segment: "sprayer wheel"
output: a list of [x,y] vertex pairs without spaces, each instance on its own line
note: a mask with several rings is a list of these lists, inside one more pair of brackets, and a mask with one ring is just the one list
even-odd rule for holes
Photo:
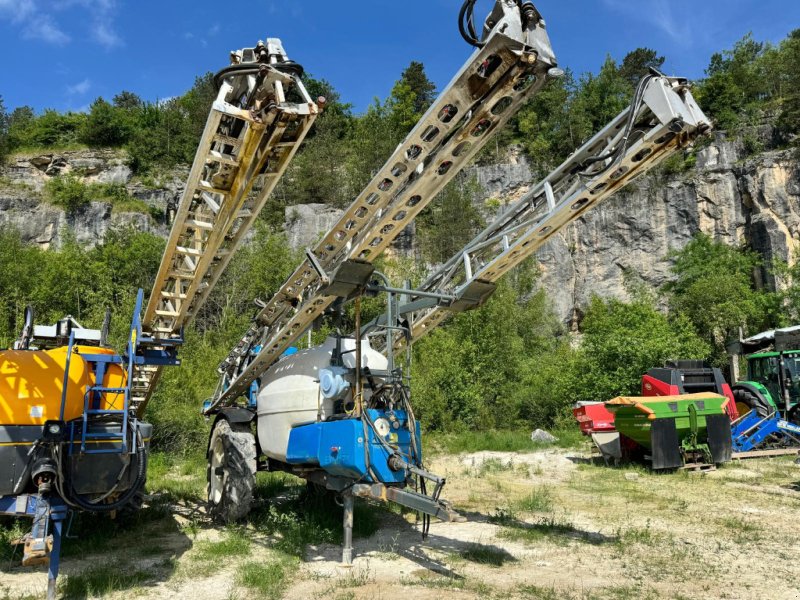
[[248,424],[232,424],[225,420],[221,420],[216,423],[211,439],[208,452],[207,487],[209,512],[213,517],[226,523],[231,523],[246,517],[252,505],[256,470],[256,445],[254,436]]

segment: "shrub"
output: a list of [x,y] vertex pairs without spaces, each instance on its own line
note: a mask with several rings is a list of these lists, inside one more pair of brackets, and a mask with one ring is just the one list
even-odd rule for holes
[[90,197],[88,188],[79,177],[74,174],[70,173],[69,174],[56,176],[49,180],[45,185],[45,191],[50,200],[55,204],[62,207],[69,212],[76,211],[90,202]]

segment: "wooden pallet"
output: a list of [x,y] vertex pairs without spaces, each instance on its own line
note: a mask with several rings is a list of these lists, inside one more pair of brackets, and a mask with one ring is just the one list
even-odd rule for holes
[[702,473],[710,472],[718,470],[716,464],[699,463],[687,463],[683,466],[678,469],[683,470],[691,472]]
[[796,455],[800,454],[800,450],[797,448],[785,448],[781,449],[757,450],[746,452],[736,452],[732,453],[732,460],[741,460],[751,458],[772,457],[779,456]]

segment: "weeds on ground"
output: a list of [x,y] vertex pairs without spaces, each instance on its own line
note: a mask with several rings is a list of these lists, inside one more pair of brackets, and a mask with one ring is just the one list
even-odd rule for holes
[[527,600],[627,600],[633,598],[640,600],[653,600],[660,597],[652,590],[644,589],[640,586],[620,586],[582,590],[557,588],[553,586],[520,585],[515,589],[516,594]]
[[239,566],[236,575],[237,584],[251,591],[256,592],[260,598],[281,598],[288,584],[291,573],[297,569],[297,560],[286,557],[281,557],[265,564],[261,561],[250,561]]
[[192,558],[197,561],[206,562],[215,562],[227,558],[248,556],[251,552],[251,536],[242,528],[233,528],[228,529],[223,539],[219,541],[200,541],[195,544]]
[[[335,495],[326,493],[318,493],[296,486],[286,491],[286,498],[280,502],[270,503],[252,512],[249,521],[258,532],[275,537],[274,548],[291,556],[304,558],[307,545],[317,545],[323,543],[338,544],[342,543],[342,510],[336,503]],[[360,502],[355,505],[353,537],[366,537],[378,530],[380,509],[372,505]],[[274,489],[273,485],[268,485],[266,489]]]
[[105,595],[115,591],[126,590],[133,588],[147,580],[150,576],[147,572],[131,569],[129,565],[111,564],[93,567],[78,574],[64,576],[60,578],[59,590],[65,598],[74,599],[81,599]]
[[11,592],[10,588],[0,583],[0,600],[38,600],[42,596],[38,594],[26,594],[22,595],[18,592]]
[[[17,557],[21,557],[22,548],[11,544],[12,542],[21,538],[30,529],[30,521],[26,520],[16,519],[9,517],[0,517],[0,561],[10,561]],[[27,525],[27,529],[22,525]]]
[[553,494],[550,488],[546,486],[537,486],[527,495],[515,503],[515,507],[519,510],[525,512],[549,512],[553,510],[554,505]]
[[494,567],[500,567],[509,562],[516,562],[516,559],[504,549],[492,546],[476,543],[472,543],[464,550],[459,553],[460,557],[468,561]]
[[733,516],[729,516],[718,519],[720,527],[730,532],[734,542],[739,545],[755,543],[762,539],[764,532],[763,527],[756,523],[741,517]]
[[535,543],[545,541],[563,545],[574,541],[592,544],[608,543],[611,539],[599,534],[594,534],[575,527],[572,523],[565,519],[551,515],[539,519],[532,523],[515,521],[507,517],[499,534],[501,538],[529,543]]
[[147,489],[149,493],[161,496],[165,503],[186,502],[198,503],[205,501],[206,489],[206,457],[202,454],[193,454],[183,457],[176,457],[163,453],[152,453],[148,461],[148,472]]

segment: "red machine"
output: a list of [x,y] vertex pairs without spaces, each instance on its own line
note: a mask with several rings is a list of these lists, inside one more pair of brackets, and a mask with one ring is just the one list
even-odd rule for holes
[[573,409],[573,413],[579,424],[581,430],[584,435],[588,435],[598,432],[611,432],[615,431],[614,416],[605,406],[605,402],[578,402]]
[[[664,368],[652,368],[642,378],[642,396],[665,396],[704,392],[713,392],[729,398],[726,410],[733,423],[739,416],[730,386],[725,380],[719,368],[712,367],[700,360],[666,361]],[[614,414],[607,409],[604,402],[579,402],[573,407],[573,412],[583,434],[589,436],[594,433],[615,432]]]
[[680,360],[666,362],[664,367],[650,369],[642,379],[642,396],[660,396],[677,395],[701,392],[711,392],[726,396],[729,400],[726,410],[732,423],[739,417],[731,388],[724,378],[720,369],[709,365],[700,360]]

